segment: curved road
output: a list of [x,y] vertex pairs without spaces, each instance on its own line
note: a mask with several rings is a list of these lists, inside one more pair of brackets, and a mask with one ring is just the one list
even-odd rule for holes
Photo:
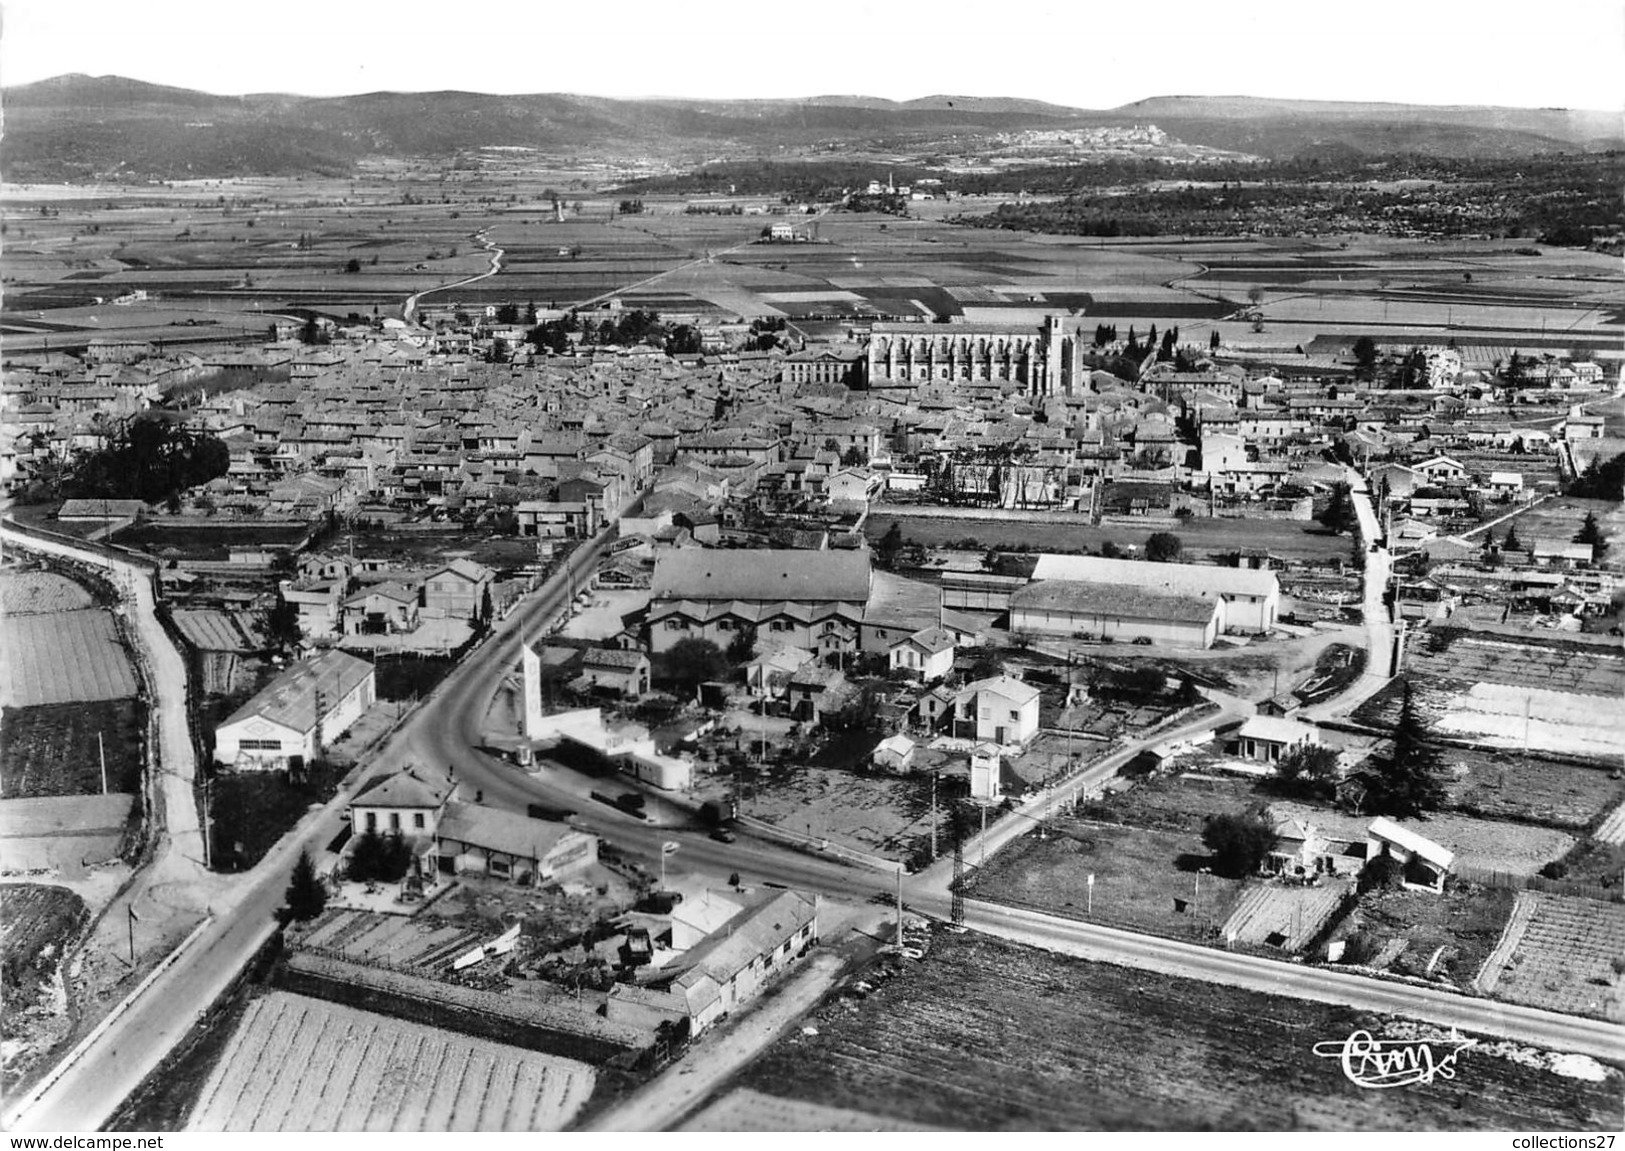
[[413,322],[412,318],[421,298],[428,295],[461,287],[487,279],[499,274],[502,266],[501,261],[506,252],[487,238],[482,229],[474,235],[490,255],[490,268],[485,272],[410,295],[403,304],[402,319],[409,325]]

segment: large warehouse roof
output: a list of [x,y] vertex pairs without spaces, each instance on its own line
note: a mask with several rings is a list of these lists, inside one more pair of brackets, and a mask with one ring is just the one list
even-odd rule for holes
[[1148,561],[1087,556],[1042,554],[1032,574],[1035,580],[1072,581],[1116,585],[1172,594],[1210,597],[1216,595],[1270,596],[1278,591],[1278,581],[1274,572],[1268,570],[1174,563],[1155,563]]
[[1011,596],[1011,609],[1061,614],[1110,616],[1123,619],[1208,624],[1218,609],[1217,601],[1193,595],[1178,595],[1131,586],[1064,580],[1036,581]]
[[782,549],[737,550],[723,549],[683,549],[659,555],[652,580],[653,599],[776,601],[781,600],[867,602],[870,586],[870,565],[868,552]]

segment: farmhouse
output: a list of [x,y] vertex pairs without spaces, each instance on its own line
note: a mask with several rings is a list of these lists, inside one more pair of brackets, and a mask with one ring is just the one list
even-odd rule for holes
[[436,833],[440,871],[451,874],[482,873],[528,885],[574,875],[597,861],[598,839],[565,825],[530,818],[520,814],[474,804],[456,803],[448,806]]
[[428,574],[421,586],[421,606],[425,615],[433,618],[476,619],[487,600],[494,574],[489,568],[465,559],[458,559]]
[[1201,597],[1218,603],[1217,630],[1226,633],[1260,633],[1273,628],[1279,613],[1280,590],[1276,573],[1266,569],[1240,568],[1049,554],[1041,554],[1033,572],[1033,580],[1072,582],[1130,588],[1167,595]]
[[1276,841],[1266,857],[1265,868],[1271,872],[1282,875],[1335,873],[1336,856],[1329,841],[1312,824],[1295,818],[1282,817],[1272,820],[1272,830]]
[[723,1016],[753,998],[764,985],[787,969],[791,960],[818,940],[818,897],[786,890],[731,917],[704,941],[681,956],[682,971],[671,980],[670,987],[687,1005],[691,1031],[695,1036]]
[[1114,640],[1146,640],[1174,646],[1204,649],[1212,646],[1219,628],[1220,605],[1214,600],[1194,595],[1164,594],[1131,586],[1040,579],[1011,595],[1010,624],[1011,631],[1083,636]]
[[215,761],[241,769],[286,769],[294,759],[304,763],[318,754],[321,746],[340,737],[376,699],[375,668],[369,662],[334,648],[288,669],[236,711],[216,729]]
[[848,650],[854,645],[870,590],[871,574],[868,553],[855,551],[756,550],[747,552],[687,548],[658,556],[652,581],[653,593],[648,616],[650,650],[663,653],[680,640],[693,637],[709,639],[724,647],[741,628],[754,627],[761,638],[813,650]]

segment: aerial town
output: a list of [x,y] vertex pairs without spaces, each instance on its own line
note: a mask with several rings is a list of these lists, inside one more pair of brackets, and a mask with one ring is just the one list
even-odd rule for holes
[[[70,176],[6,184],[0,620],[4,1125],[17,1131],[1618,1130],[1625,1098],[1625,294],[1615,230],[1419,232],[1344,222],[1263,243],[1222,231],[1127,235],[1012,224],[999,205],[1033,202],[974,182],[1019,164],[1277,165],[1183,122],[1023,120],[1001,111],[929,175],[846,142],[816,180],[742,168],[672,186],[692,166],[635,156],[574,167],[520,147],[340,175]],[[27,136],[38,85],[6,90]],[[1452,1073],[1382,1081],[1422,1056]]]

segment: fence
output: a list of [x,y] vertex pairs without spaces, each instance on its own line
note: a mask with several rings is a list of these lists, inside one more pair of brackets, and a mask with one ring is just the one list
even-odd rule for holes
[[1458,864],[1452,869],[1459,878],[1487,886],[1517,890],[1529,890],[1558,895],[1574,896],[1616,903],[1625,903],[1625,888],[1545,878],[1537,875],[1528,875]]

